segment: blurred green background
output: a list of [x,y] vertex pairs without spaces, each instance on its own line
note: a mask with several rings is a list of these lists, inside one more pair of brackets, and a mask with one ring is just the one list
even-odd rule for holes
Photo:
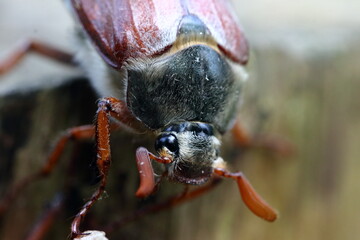
[[[360,235],[360,213],[356,206],[360,201],[360,188],[358,182],[360,167],[360,13],[360,1],[354,0],[308,0],[299,2],[279,0],[233,0],[237,12],[248,37],[252,50],[248,69],[250,75],[245,94],[244,105],[239,117],[252,135],[274,136],[289,140],[297,149],[291,157],[276,156],[263,151],[248,151],[240,155],[232,150],[234,146],[228,135],[224,142],[224,152],[230,163],[231,169],[243,171],[260,194],[280,212],[280,218],[275,223],[267,223],[256,217],[244,207],[234,183],[227,181],[208,195],[170,211],[148,217],[139,224],[126,227],[123,231],[128,234],[124,239],[150,239],[143,236],[150,236],[154,239],[294,239],[320,240],[355,239]],[[31,37],[55,44],[66,49],[73,49],[70,39],[72,22],[60,1],[24,0],[2,1],[0,3],[0,57],[5,56],[19,40]],[[80,72],[57,65],[37,56],[29,56],[18,68],[5,76],[1,76],[0,93],[2,101],[13,91],[26,91],[42,88],[55,89],[71,76],[81,75]],[[21,202],[0,223],[0,239],[22,239],[20,231],[14,233],[18,221],[16,211],[26,211],[34,206]],[[111,189],[119,186],[109,186],[109,197],[98,205],[116,205],[117,198],[111,194]],[[48,129],[39,134],[45,138],[56,135],[68,125],[57,126],[56,132],[46,135]],[[30,218],[21,220],[26,231],[34,220]],[[34,148],[34,143],[21,148],[22,155]],[[143,235],[130,233],[135,229],[146,231]],[[15,167],[14,179],[18,179],[21,171]],[[91,123],[92,117],[85,122],[70,121],[76,124]],[[69,232],[59,234],[59,239],[64,239]],[[174,185],[164,183],[162,189],[170,188]],[[44,188],[34,186],[32,193]],[[36,217],[38,213],[30,213],[24,216]],[[133,159],[134,146],[128,159]],[[57,121],[50,117],[44,121]],[[82,196],[90,196],[91,190]],[[68,218],[63,225],[69,226]],[[64,115],[69,111],[63,107]],[[44,152],[42,148],[33,151]],[[9,114],[3,111],[1,115]]]

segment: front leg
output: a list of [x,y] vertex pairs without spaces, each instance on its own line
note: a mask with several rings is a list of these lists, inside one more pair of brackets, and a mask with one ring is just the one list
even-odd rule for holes
[[142,125],[131,113],[124,102],[115,98],[104,98],[99,100],[95,126],[96,134],[97,156],[97,164],[100,174],[100,184],[99,186],[90,199],[82,208],[73,221],[71,227],[71,232],[72,238],[75,238],[85,234],[80,231],[80,224],[81,222],[95,202],[101,197],[105,190],[109,168],[111,162],[110,139],[109,141],[111,127],[110,124],[110,116],[130,127],[139,131],[143,130]]

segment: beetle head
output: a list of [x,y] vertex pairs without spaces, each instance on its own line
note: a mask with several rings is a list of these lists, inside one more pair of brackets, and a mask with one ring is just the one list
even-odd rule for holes
[[214,134],[214,129],[212,125],[206,123],[196,122],[182,122],[165,127],[163,131],[158,136],[155,143],[155,149],[161,157],[166,157],[172,159],[171,163],[166,166],[169,173],[169,177],[177,181],[188,184],[201,184],[206,182],[210,178],[213,171],[213,165],[215,161],[223,161],[219,156],[220,141]]

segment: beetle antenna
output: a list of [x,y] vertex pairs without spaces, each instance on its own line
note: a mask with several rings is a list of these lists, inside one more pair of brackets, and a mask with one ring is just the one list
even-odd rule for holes
[[137,197],[142,198],[149,196],[154,191],[155,187],[154,172],[150,161],[151,159],[164,164],[172,163],[172,159],[171,159],[167,157],[158,157],[148,151],[147,149],[143,147],[139,147],[136,151],[136,159],[138,170],[140,177],[140,185],[136,193],[135,194]]
[[232,173],[224,169],[220,168],[215,168],[214,173],[220,176],[234,179],[237,183],[242,198],[244,202],[251,211],[256,215],[266,220],[271,222],[277,220],[277,211],[270,206],[255,190],[251,185],[242,172],[238,172]]

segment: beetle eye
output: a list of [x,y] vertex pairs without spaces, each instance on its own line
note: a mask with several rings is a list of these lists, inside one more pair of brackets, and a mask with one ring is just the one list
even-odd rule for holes
[[175,135],[168,133],[163,133],[165,134],[161,134],[156,140],[155,145],[155,149],[157,152],[161,151],[162,148],[166,147],[168,150],[177,155],[179,152],[179,146],[178,141]]

